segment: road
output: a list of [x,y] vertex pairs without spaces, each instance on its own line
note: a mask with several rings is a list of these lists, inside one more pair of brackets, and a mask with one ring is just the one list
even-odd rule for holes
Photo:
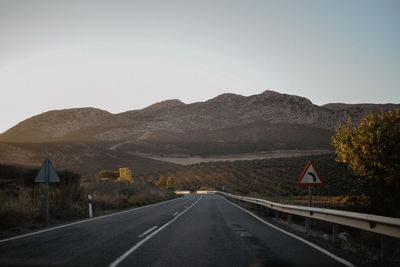
[[276,266],[344,266],[340,261],[301,241],[270,226],[218,195],[210,194],[208,195],[189,195],[181,198],[105,216],[48,229],[10,240],[0,240],[0,266],[6,266]]

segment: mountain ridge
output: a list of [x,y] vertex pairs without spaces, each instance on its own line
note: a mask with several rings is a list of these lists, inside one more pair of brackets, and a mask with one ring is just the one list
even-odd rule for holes
[[320,106],[314,104],[305,97],[283,94],[267,90],[260,94],[248,96],[226,93],[206,101],[186,104],[177,99],[162,101],[139,110],[134,110],[113,114],[107,111],[95,108],[79,108],[50,111],[28,118],[0,135],[0,141],[11,142],[37,142],[62,141],[123,141],[143,139],[143,134],[156,131],[163,131],[173,133],[184,133],[189,131],[204,130],[210,131],[250,124],[260,120],[273,124],[283,123],[305,125],[310,127],[328,130],[333,130],[350,117],[357,123],[367,112],[381,109],[400,108],[398,104],[353,104],[333,103]]
[[97,170],[109,168],[129,167],[141,173],[172,167],[169,163],[147,159],[137,155],[158,155],[161,160],[164,155],[173,154],[192,156],[227,155],[282,150],[293,150],[306,151],[317,150],[332,151],[331,138],[337,126],[346,122],[349,116],[356,125],[367,112],[400,108],[400,104],[352,104],[334,103],[318,106],[305,97],[283,94],[267,90],[260,94],[248,96],[226,93],[205,101],[186,104],[177,99],[162,101],[142,109],[123,112],[115,114],[96,108],[79,108],[50,111],[28,118],[0,135],[0,164],[37,165],[46,157],[52,158],[59,167],[73,170],[92,177]]

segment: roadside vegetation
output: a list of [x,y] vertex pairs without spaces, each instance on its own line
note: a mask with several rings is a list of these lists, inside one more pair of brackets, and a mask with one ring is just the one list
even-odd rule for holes
[[[89,179],[82,181],[80,175],[70,171],[67,170],[58,172],[60,179],[60,183],[50,183],[50,219],[49,223],[53,224],[75,219],[88,218],[88,194],[92,194],[93,211],[95,216],[127,208],[136,207],[174,198],[176,197],[174,190],[163,189],[158,187],[152,183],[137,182],[132,184],[130,180],[111,180]],[[39,169],[29,169],[21,167],[0,165],[0,218],[0,237],[23,232],[32,229],[45,226],[44,218],[45,196],[45,186],[41,183],[34,183],[34,179],[37,174]]]
[[[366,116],[357,127],[350,122],[338,128],[332,140],[336,153],[295,157],[257,160],[229,161],[200,163],[183,166],[177,166],[143,175],[136,175],[126,168],[99,171],[95,179],[87,179],[82,182],[79,174],[66,170],[58,173],[61,179],[60,184],[50,184],[50,223],[57,223],[69,220],[88,217],[88,194],[92,194],[94,215],[99,215],[126,208],[140,206],[177,197],[173,190],[188,190],[192,191],[214,188],[218,190],[262,198],[277,202],[300,205],[307,205],[307,187],[298,186],[297,181],[308,161],[313,161],[325,184],[323,186],[313,187],[313,205],[317,207],[340,209],[396,217],[400,217],[400,193],[400,111],[381,112],[380,114],[371,113]],[[44,185],[33,182],[38,170],[12,166],[0,166],[0,237],[44,226]],[[360,245],[369,242],[378,250],[381,239],[369,233],[360,233],[348,227],[343,227],[353,238],[358,237]],[[400,247],[395,239],[392,256],[398,264]],[[293,220],[303,223],[302,219],[294,216]],[[375,251],[371,257],[366,254],[366,258],[377,258]],[[346,241],[341,246],[351,246],[350,241]],[[323,233],[329,232],[331,226],[327,226]],[[364,247],[360,246],[357,252]]]
[[306,199],[308,192],[306,187],[301,187],[296,184],[298,179],[310,159],[314,162],[325,183],[324,186],[313,188],[315,199],[319,199],[321,205],[334,207],[339,206],[343,207],[357,205],[356,200],[361,199],[366,203],[368,199],[362,187],[357,181],[358,178],[347,168],[345,164],[335,161],[335,154],[331,154],[317,155],[286,158],[258,160],[244,161],[230,161],[201,163],[177,167],[162,171],[150,173],[141,178],[145,180],[154,177],[172,177],[176,179],[178,189],[185,190],[195,191],[202,187],[211,188],[215,188],[221,191],[223,186],[225,191],[244,195],[257,196],[276,201],[283,201],[289,203],[301,203]]
[[400,210],[396,204],[400,203],[400,110],[384,112],[383,110],[378,114],[373,112],[365,116],[358,126],[354,126],[350,119],[347,125],[341,125],[337,130],[332,142],[336,149],[336,161],[346,163],[352,171],[359,177],[358,181],[366,192],[370,199],[370,207],[377,213],[381,213],[396,216],[400,216]]
[[149,173],[141,178],[145,180],[154,177],[172,177],[176,179],[178,189],[195,191],[204,186],[239,194],[259,197],[275,201],[293,204],[307,205],[307,187],[303,187],[296,184],[299,177],[309,160],[313,161],[326,185],[313,188],[315,206],[378,214],[388,216],[400,217],[399,208],[392,203],[400,203],[400,140],[400,111],[383,112],[379,114],[371,113],[364,117],[359,126],[355,127],[351,122],[338,128],[332,142],[336,149],[336,153],[285,158],[244,161],[229,161],[200,163],[172,168],[157,172]]

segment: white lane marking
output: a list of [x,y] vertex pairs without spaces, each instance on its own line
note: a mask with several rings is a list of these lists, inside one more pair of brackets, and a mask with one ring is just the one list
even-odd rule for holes
[[170,224],[176,220],[181,216],[187,211],[198,203],[202,198],[202,195],[197,201],[193,203],[190,207],[182,212],[171,220],[166,223],[162,226],[140,241],[122,255],[116,259],[116,260],[109,264],[109,267],[114,267],[121,263],[124,260],[132,253],[147,241],[150,239]]
[[185,209],[189,207],[187,206],[185,206]]
[[174,199],[173,199],[157,203],[151,204],[144,206],[131,209],[114,213],[106,215],[99,216],[94,218],[87,219],[71,223],[58,226],[25,234],[12,237],[1,240],[0,239],[0,243],[22,238],[54,230],[71,226],[84,223],[93,221],[117,215],[122,214],[129,212],[134,211],[163,204],[180,199],[182,198],[176,198]]
[[179,212],[176,212],[172,215],[175,216],[179,214]]
[[265,224],[273,228],[290,236],[298,240],[303,242],[308,245],[323,253],[337,261],[349,267],[355,267],[355,265],[344,259],[339,257],[328,251],[304,239],[298,236],[284,230],[276,226],[269,223],[257,216],[250,212],[235,204],[223,197],[219,195],[217,195],[229,203],[235,206],[245,212],[249,214]]
[[138,238],[142,238],[143,237],[149,233],[154,230],[159,226],[157,225],[155,226],[154,226],[149,229],[138,236]]

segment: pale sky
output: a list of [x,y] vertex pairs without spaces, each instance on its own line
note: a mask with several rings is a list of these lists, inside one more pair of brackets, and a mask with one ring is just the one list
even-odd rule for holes
[[400,103],[400,1],[335,0],[293,1],[216,0],[182,1],[123,1],[119,0],[101,1],[40,1],[0,0],[0,85],[1,99],[0,133],[25,119],[49,110],[80,107],[95,107],[114,113],[143,108],[156,102],[168,99],[179,99],[186,103],[203,101],[227,92],[245,95],[259,94],[267,89],[306,97],[318,105],[335,102],[354,103]]

